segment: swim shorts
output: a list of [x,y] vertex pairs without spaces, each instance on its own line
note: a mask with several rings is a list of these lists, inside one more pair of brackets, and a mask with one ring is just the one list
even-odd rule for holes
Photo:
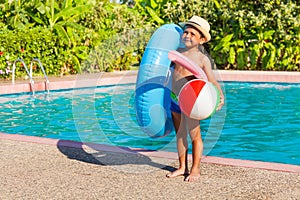
[[172,112],[181,113],[181,110],[178,104],[178,99],[176,94],[172,92],[171,93],[171,105],[170,109]]

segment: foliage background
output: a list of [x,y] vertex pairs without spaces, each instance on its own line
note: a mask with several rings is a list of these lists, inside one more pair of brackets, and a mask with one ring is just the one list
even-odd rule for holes
[[[120,4],[113,3],[107,0],[6,0],[0,0],[0,79],[10,79],[13,62],[18,58],[22,58],[28,65],[33,58],[39,58],[43,64],[48,75],[60,75],[119,70],[127,70],[138,65],[148,40],[156,29],[164,23],[176,23],[187,20],[194,15],[199,15],[207,19],[211,25],[211,34],[213,39],[209,42],[211,54],[216,63],[218,69],[237,70],[267,70],[300,71],[300,6],[298,0],[263,0],[259,1],[231,0],[207,0],[203,1],[191,0],[146,0],[124,1]],[[25,74],[24,67],[17,63],[16,74],[21,79]],[[40,69],[36,66],[35,74],[41,74]]]

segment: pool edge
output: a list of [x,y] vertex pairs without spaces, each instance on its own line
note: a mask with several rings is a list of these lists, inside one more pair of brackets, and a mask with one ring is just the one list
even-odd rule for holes
[[[89,74],[85,74],[68,77],[54,78],[53,79],[49,78],[50,82],[49,87],[50,90],[65,89],[69,89],[81,87],[103,86],[107,85],[116,84],[122,84],[135,83],[138,72],[137,70],[130,70],[132,71],[110,72]],[[228,81],[251,82],[267,82],[290,83],[300,83],[300,72],[273,71],[245,71],[233,70],[235,71],[227,70],[214,70],[214,73],[218,81]],[[25,92],[31,92],[30,84],[28,80],[26,81],[21,81],[15,84],[7,82],[0,85],[0,94],[11,94]],[[42,91],[46,89],[45,83],[43,82],[36,82],[34,85],[35,91]]]
[[[0,140],[8,140],[20,142],[24,142],[40,144],[56,146],[72,147],[73,148],[89,149],[90,148],[95,150],[102,151],[121,153],[140,154],[146,156],[163,158],[177,160],[177,153],[174,152],[156,151],[144,149],[132,148],[113,146],[101,144],[91,143],[85,143],[67,140],[63,140],[47,138],[43,138],[34,136],[28,136],[16,134],[8,134],[0,132]],[[212,156],[202,156],[202,163],[213,164],[240,167],[258,169],[275,171],[293,173],[300,174],[300,166],[297,165],[287,164],[268,162],[257,161],[236,159],[231,158],[227,158]],[[191,155],[189,155],[189,160],[191,160]]]
[[[122,71],[124,72],[103,73],[78,75],[64,80],[64,77],[50,82],[50,90],[63,89],[70,89],[80,87],[84,87],[101,86],[119,84],[127,84],[136,82],[137,71]],[[268,82],[291,83],[300,83],[300,72],[257,71],[238,71],[216,70],[214,72],[219,82],[220,81],[230,81],[253,82]],[[263,169],[285,172],[300,173],[300,166],[294,165],[257,161],[234,159],[209,156],[204,156],[201,162],[224,165]],[[89,145],[104,151],[117,151],[125,153],[139,153],[148,156],[160,157],[172,159],[177,159],[177,153],[158,151],[150,151],[139,149],[127,149],[103,145],[89,143]],[[4,139],[22,142],[28,142],[51,145],[58,145],[58,142],[63,140],[36,137],[32,136],[17,135],[2,133],[0,133],[0,139]],[[30,92],[30,85],[28,80],[28,83],[6,84],[0,86],[0,94],[8,94],[24,92]],[[76,148],[82,147],[83,143],[71,141],[66,141],[60,144],[63,145]],[[42,82],[36,82],[35,87],[36,91],[45,90],[45,84]]]

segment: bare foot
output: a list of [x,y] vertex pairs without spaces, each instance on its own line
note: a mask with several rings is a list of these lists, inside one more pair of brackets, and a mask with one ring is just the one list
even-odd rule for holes
[[166,174],[166,177],[171,178],[184,175],[188,174],[188,170],[182,169],[180,169],[180,168],[170,173]]
[[185,178],[185,181],[191,182],[195,182],[199,180],[200,178],[200,172],[191,172],[191,174]]

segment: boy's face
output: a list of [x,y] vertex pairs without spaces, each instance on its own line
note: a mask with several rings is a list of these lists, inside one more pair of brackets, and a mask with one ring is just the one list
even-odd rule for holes
[[186,25],[182,36],[182,41],[186,48],[190,48],[200,45],[198,44],[203,44],[205,42],[205,38],[202,35],[197,29],[192,26],[188,25]]

